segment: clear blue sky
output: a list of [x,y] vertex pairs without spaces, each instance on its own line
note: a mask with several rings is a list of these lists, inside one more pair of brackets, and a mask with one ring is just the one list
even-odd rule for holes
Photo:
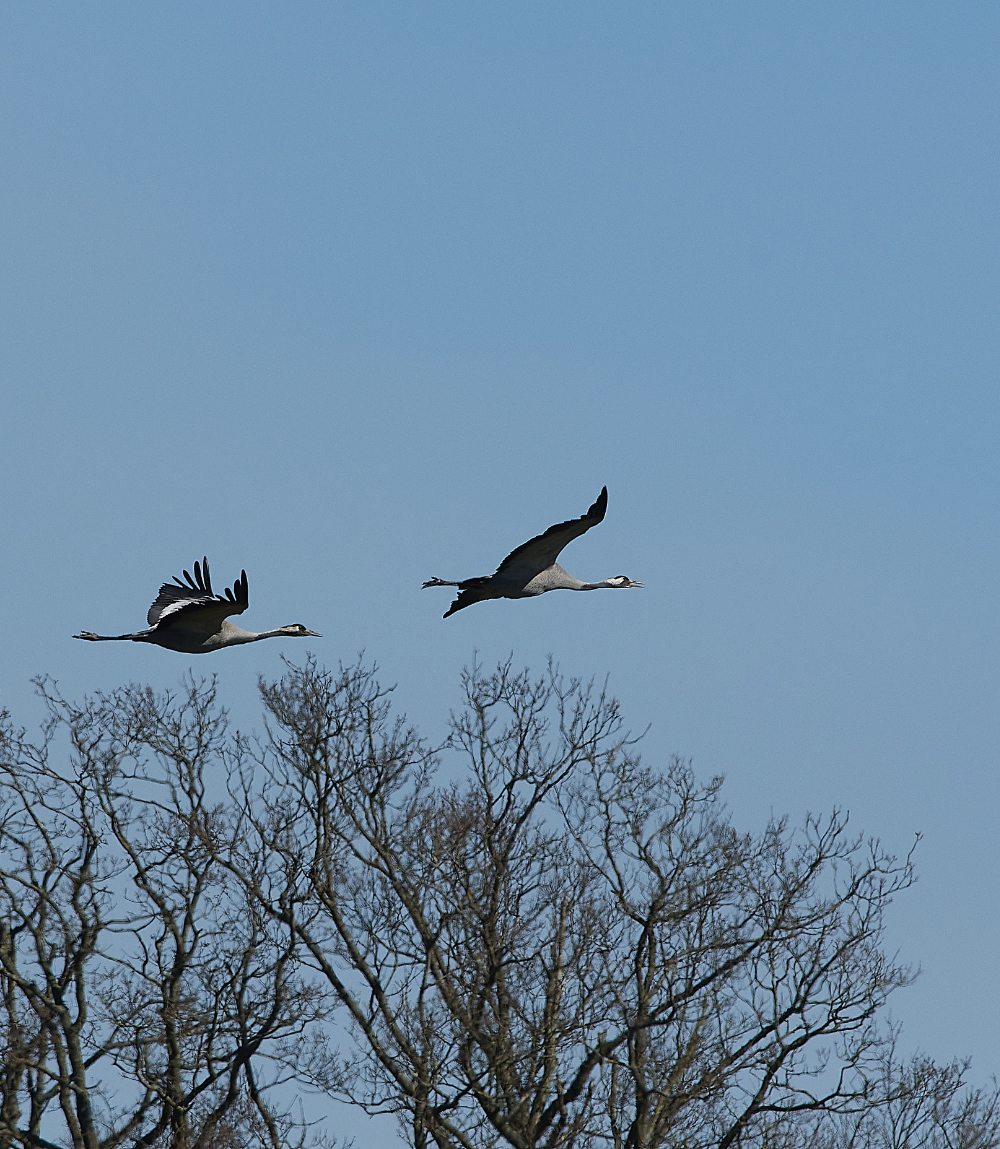
[[[168,687],[188,667],[215,673],[239,723],[256,722],[255,682],[307,648],[288,639],[191,660],[153,647],[71,642],[81,627],[111,634],[139,627],[160,581],[207,553],[218,585],[248,570],[253,630],[298,621],[325,634],[310,645],[329,665],[365,647],[414,719],[436,734],[457,694],[459,668],[474,655],[541,667],[551,651],[569,674],[610,678],[653,761],[679,751],[704,775],[723,772],[736,822],[758,828],[768,814],[848,807],[853,822],[904,853],[918,830],[920,885],[895,905],[890,942],[925,973],[895,1004],[909,1043],[943,1059],[970,1052],[981,1075],[1000,1069],[998,953],[998,379],[998,6],[991,3],[294,3],[0,3],[0,461],[3,496],[1,697],[23,723],[36,721],[29,676],[49,672],[71,696],[134,679]],[[448,592],[419,590],[422,579],[488,573],[517,542],[587,508],[605,482],[611,495],[607,520],[564,553],[565,566],[587,580],[625,572],[648,589],[483,604],[442,622]]]

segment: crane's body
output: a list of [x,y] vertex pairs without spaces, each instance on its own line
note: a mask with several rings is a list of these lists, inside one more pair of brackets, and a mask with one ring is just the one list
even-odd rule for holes
[[567,544],[603,520],[607,507],[607,490],[605,486],[598,498],[582,517],[558,524],[518,547],[505,558],[494,574],[455,582],[434,578],[424,583],[423,588],[434,586],[456,586],[460,592],[443,617],[447,618],[455,612],[480,601],[501,598],[517,599],[534,597],[552,590],[563,589],[573,590],[622,589],[644,585],[621,575],[591,583],[576,579],[554,560]]
[[116,636],[103,636],[90,632],[82,632],[72,637],[92,641],[129,641],[150,643],[183,653],[194,654],[208,653],[225,647],[244,644],[272,637],[322,637],[300,624],[292,624],[263,632],[249,632],[230,623],[227,617],[244,612],[249,605],[247,576],[244,570],[232,589],[225,587],[225,596],[213,594],[208,563],[206,558],[194,564],[194,578],[184,569],[182,579],[175,578],[173,583],[164,583],[147,614],[148,629]]

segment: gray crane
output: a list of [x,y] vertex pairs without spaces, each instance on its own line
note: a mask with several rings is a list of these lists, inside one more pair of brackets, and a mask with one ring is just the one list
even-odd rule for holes
[[147,614],[148,630],[115,636],[103,636],[90,632],[82,632],[72,637],[92,641],[130,641],[151,643],[186,654],[199,654],[272,637],[322,637],[301,624],[293,624],[258,633],[243,630],[227,621],[228,616],[242,613],[248,608],[248,585],[245,570],[231,588],[225,587],[225,596],[215,595],[212,590],[207,557],[194,563],[194,579],[187,570],[183,571],[184,582],[176,576],[173,583],[164,583]]
[[481,576],[457,582],[434,578],[422,584],[422,588],[437,586],[456,586],[460,592],[443,618],[475,603],[489,599],[534,597],[551,590],[566,589],[583,591],[607,588],[616,589],[643,587],[642,583],[621,575],[592,583],[583,582],[569,574],[555,560],[566,545],[604,519],[607,507],[607,486],[583,516],[556,525],[518,547],[506,557],[492,576]]

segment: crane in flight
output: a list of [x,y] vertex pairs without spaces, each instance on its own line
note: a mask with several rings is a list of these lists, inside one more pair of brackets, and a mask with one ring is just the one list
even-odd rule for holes
[[569,574],[555,560],[566,545],[604,519],[607,507],[607,486],[583,516],[552,526],[542,534],[530,539],[510,553],[491,576],[481,576],[457,582],[434,578],[422,584],[422,588],[437,586],[454,586],[459,588],[459,594],[443,617],[448,617],[459,610],[486,599],[533,597],[555,589],[586,590],[643,587],[642,583],[621,575],[592,583],[583,582]]
[[207,558],[203,558],[202,563],[194,562],[194,579],[187,570],[183,571],[183,581],[176,577],[172,583],[164,583],[147,614],[148,630],[116,636],[103,636],[84,631],[72,637],[92,641],[130,641],[151,643],[186,654],[199,654],[272,637],[322,637],[301,624],[293,624],[258,633],[244,630],[227,621],[228,616],[243,613],[248,607],[248,585],[245,570],[231,588],[225,587],[225,596],[213,594]]

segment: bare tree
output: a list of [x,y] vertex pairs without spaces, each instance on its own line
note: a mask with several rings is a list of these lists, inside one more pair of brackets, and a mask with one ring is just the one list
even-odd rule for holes
[[917,1054],[902,1062],[897,1055],[898,1030],[893,1032],[878,1091],[886,1100],[883,1104],[840,1115],[832,1122],[814,1123],[799,1143],[807,1149],[996,1149],[1000,1144],[1000,1095],[994,1080],[992,1088],[974,1088],[967,1084],[969,1061],[955,1061],[938,1066],[930,1058]]
[[[887,1081],[893,1036],[878,1019],[888,995],[911,977],[881,949],[884,914],[893,897],[913,881],[909,857],[897,862],[875,842],[849,833],[845,816],[808,817],[797,831],[777,820],[755,835],[736,832],[719,801],[719,779],[700,785],[680,760],[661,773],[642,766],[613,698],[580,682],[513,673],[509,664],[486,676],[475,668],[464,677],[465,708],[452,716],[447,749],[458,753],[465,769],[450,784],[435,783],[437,755],[392,711],[372,672],[357,665],[332,676],[311,662],[261,689],[270,720],[264,740],[239,743],[234,792],[245,821],[229,863],[264,909],[301,940],[310,962],[349,1013],[359,1055],[345,1067],[318,1047],[298,1068],[314,1084],[371,1112],[397,1112],[413,1146],[615,1147],[797,1145],[893,1105],[917,1104],[917,1080]],[[969,1111],[982,1116],[993,1102],[982,1094]]]
[[0,720],[0,1028],[0,1145],[212,1149],[297,1146],[316,1133],[289,1115],[287,1090],[302,1086],[375,1113],[394,1113],[414,1149],[660,1149],[999,1149],[1000,1094],[968,1085],[968,1065],[900,1057],[900,1034],[881,1017],[888,998],[911,974],[883,951],[884,913],[912,880],[911,862],[852,832],[841,813],[739,833],[721,803],[719,778],[702,783],[677,759],[660,772],[642,763],[615,701],[600,689],[559,675],[470,670],[445,743],[435,749],[392,712],[390,694],[361,663],[332,674],[310,662],[261,687],[266,722],[259,738],[230,732],[211,683],[188,681],[178,696],[128,688],[74,705],[40,682],[50,720],[38,744]]
[[7,1048],[0,1076],[0,1146],[68,1143],[81,1149],[109,1149],[121,1145],[199,1149],[300,1143],[306,1132],[265,1099],[281,1073],[260,1077],[265,1055],[302,1036],[327,1010],[321,995],[301,978],[296,935],[262,910],[216,859],[232,831],[224,809],[207,798],[205,778],[222,771],[228,736],[225,713],[216,706],[214,684],[188,682],[180,697],[130,687],[72,706],[44,680],[38,683],[50,715],[42,742],[33,744],[4,717],[0,732],[0,970]]

